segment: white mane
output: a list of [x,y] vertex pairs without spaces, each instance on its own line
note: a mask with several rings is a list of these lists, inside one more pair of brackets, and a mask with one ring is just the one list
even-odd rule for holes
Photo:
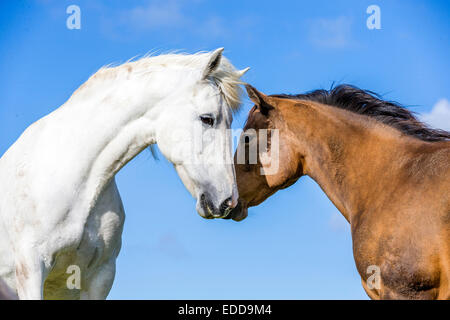
[[[162,68],[177,67],[196,70],[200,70],[206,66],[210,53],[200,52],[195,54],[173,53],[165,54],[157,56],[151,56],[147,55],[137,60],[133,61],[132,59],[118,66],[113,66],[109,65],[101,68],[93,75],[89,79],[81,88],[97,79],[114,78],[125,73],[135,72],[144,75],[151,75],[152,71],[159,70]],[[239,109],[241,105],[241,98],[242,90],[240,85],[244,83],[240,80],[241,73],[231,64],[227,58],[222,57],[219,67],[207,78],[216,84],[228,105],[235,111]]]

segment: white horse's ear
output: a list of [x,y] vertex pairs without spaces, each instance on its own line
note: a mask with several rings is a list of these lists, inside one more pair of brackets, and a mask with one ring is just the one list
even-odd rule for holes
[[237,71],[237,74],[239,78],[243,76],[246,72],[250,70],[250,67],[247,67],[247,68]]
[[212,53],[204,70],[202,75],[202,79],[206,79],[213,72],[219,67],[222,56],[222,51],[223,53],[224,48],[218,48]]

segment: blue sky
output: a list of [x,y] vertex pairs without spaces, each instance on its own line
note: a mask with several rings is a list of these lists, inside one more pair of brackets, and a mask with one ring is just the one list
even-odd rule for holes
[[[4,153],[27,126],[64,103],[73,91],[101,66],[111,63],[123,62],[132,57],[152,50],[167,51],[177,49],[189,52],[225,47],[225,54],[238,68],[251,67],[244,79],[265,93],[297,93],[319,88],[329,88],[332,83],[349,83],[383,94],[385,98],[403,103],[435,125],[450,130],[450,58],[450,3],[446,1],[323,1],[104,1],[49,0],[31,1],[0,1],[0,154]],[[195,201],[187,192],[170,164],[163,159],[155,161],[146,150],[125,167],[116,177],[127,215],[123,237],[123,247],[118,259],[116,279],[109,298],[116,299],[349,299],[366,299],[352,256],[352,245],[349,227],[314,181],[305,177],[288,189],[280,192],[249,212],[249,217],[241,223],[221,220],[204,220],[195,211]],[[81,9],[81,30],[66,29],[66,7],[76,3]],[[366,8],[373,3],[381,8],[381,30],[368,30]],[[243,110],[235,119],[232,127],[241,127],[251,105],[246,97]]]

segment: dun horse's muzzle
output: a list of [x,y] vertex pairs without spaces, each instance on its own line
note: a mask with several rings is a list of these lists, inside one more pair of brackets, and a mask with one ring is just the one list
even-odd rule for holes
[[247,217],[248,213],[248,206],[241,201],[240,202],[239,200],[237,205],[225,219],[232,219],[235,221],[239,221],[243,220]]

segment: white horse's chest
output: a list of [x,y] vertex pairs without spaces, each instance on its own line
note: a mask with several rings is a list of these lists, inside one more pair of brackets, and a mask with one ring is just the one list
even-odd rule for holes
[[100,195],[96,204],[89,214],[88,218],[84,227],[82,236],[77,247],[72,247],[59,253],[55,259],[53,268],[47,278],[45,287],[49,289],[44,291],[48,292],[52,292],[52,296],[46,295],[46,298],[56,298],[60,299],[65,297],[70,298],[72,293],[79,294],[78,290],[67,290],[66,283],[69,277],[75,270],[79,271],[81,291],[88,291],[93,278],[98,277],[105,265],[112,263],[116,258],[119,253],[121,245],[121,238],[125,215],[120,197],[114,179]]
[[80,267],[92,268],[113,256],[117,256],[121,242],[121,237],[125,215],[121,200],[114,179],[100,195],[96,204],[89,214],[88,218],[84,227],[84,232],[81,241],[76,249],[76,255],[79,257]]
[[82,250],[96,251],[95,256],[91,257],[89,264],[93,266],[112,256],[117,256],[119,249],[120,251],[121,237],[125,215],[121,199],[116,185],[113,179],[100,195],[94,207],[89,214],[84,230],[83,236],[77,250],[82,252]]

